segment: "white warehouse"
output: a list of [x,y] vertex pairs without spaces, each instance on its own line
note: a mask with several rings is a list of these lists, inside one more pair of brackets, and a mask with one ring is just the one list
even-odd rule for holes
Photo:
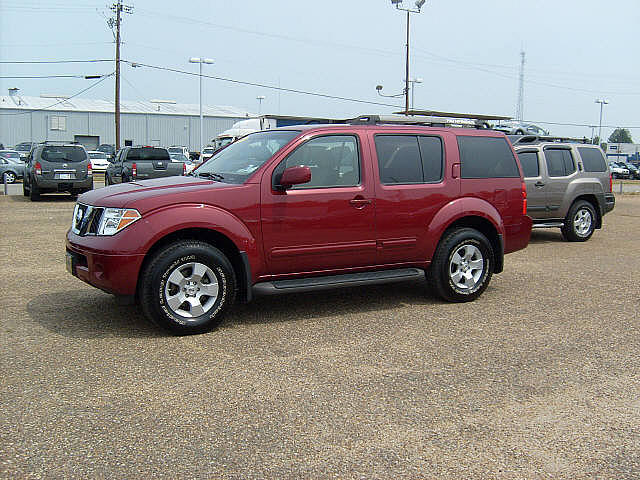
[[[11,91],[9,96],[0,96],[0,143],[7,147],[23,142],[40,142],[48,140],[77,141],[91,150],[101,144],[115,144],[114,102],[110,101],[59,97],[47,94],[40,97],[21,96]],[[163,100],[145,101],[121,101],[121,146],[132,145],[156,145],[163,146],[176,145],[187,146],[191,152],[200,149],[200,121],[198,104],[184,104]],[[220,132],[230,128],[235,122],[254,116],[248,112],[228,106],[203,106],[204,146]]]

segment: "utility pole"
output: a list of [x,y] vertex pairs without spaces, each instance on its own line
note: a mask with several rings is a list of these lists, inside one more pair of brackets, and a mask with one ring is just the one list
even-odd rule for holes
[[525,57],[525,53],[523,49],[520,54],[521,56],[520,72],[519,79],[519,84],[518,101],[516,113],[516,119],[521,122],[524,117],[524,77]]
[[406,29],[407,33],[406,46],[405,79],[405,115],[408,115],[409,109],[409,66],[410,56],[409,52],[410,44],[410,12],[411,11],[407,10],[407,22]]
[[120,32],[121,22],[121,12],[132,14],[133,12],[133,6],[123,5],[122,0],[116,0],[118,1],[111,6],[111,10],[116,14],[116,19],[110,18],[108,21],[108,25],[113,29],[115,26],[115,41],[116,45],[115,64],[115,143],[116,153],[120,148],[120,52],[121,36]]

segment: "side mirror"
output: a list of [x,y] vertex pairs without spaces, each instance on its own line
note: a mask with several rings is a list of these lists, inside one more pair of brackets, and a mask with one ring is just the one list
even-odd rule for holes
[[282,175],[279,183],[282,188],[286,189],[296,185],[307,183],[311,181],[311,171],[309,167],[305,166],[296,166],[285,169]]

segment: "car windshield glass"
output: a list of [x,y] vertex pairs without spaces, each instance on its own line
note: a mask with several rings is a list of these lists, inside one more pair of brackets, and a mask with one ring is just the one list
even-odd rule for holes
[[41,153],[41,159],[48,162],[54,162],[58,163],[69,162],[81,162],[87,159],[87,154],[83,147],[79,146],[45,146]]
[[174,162],[188,162],[189,160],[185,155],[181,154],[172,154],[174,153],[170,154],[171,160]]
[[91,152],[90,151],[89,156],[91,159],[105,159],[107,158],[105,154],[101,152],[100,153],[96,152]]
[[31,144],[18,144],[20,145],[16,145],[15,150],[20,151],[30,151],[31,148]]
[[205,148],[202,153],[205,154],[209,154],[214,152],[216,150],[213,148]]
[[169,153],[182,153],[183,149],[179,147],[172,147],[168,148]]
[[144,148],[131,148],[126,156],[126,161],[141,161],[146,160],[150,161],[157,160],[163,160],[167,161],[170,160],[169,154],[166,149],[162,148],[150,148],[146,147]]
[[299,131],[268,131],[251,134],[237,141],[219,152],[194,172],[199,176],[204,176],[229,183],[242,183],[254,172],[283,147],[299,134]]
[[17,152],[13,152],[9,151],[10,152],[4,151],[0,151],[0,155],[6,158],[12,158],[19,159],[20,157],[20,156]]

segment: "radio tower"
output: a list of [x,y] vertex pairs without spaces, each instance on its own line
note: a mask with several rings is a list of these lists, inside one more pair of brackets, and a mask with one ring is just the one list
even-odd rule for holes
[[520,70],[519,79],[519,83],[518,100],[516,112],[516,118],[518,121],[522,121],[524,116],[524,75],[525,57],[525,53],[523,49],[520,54],[521,58]]

